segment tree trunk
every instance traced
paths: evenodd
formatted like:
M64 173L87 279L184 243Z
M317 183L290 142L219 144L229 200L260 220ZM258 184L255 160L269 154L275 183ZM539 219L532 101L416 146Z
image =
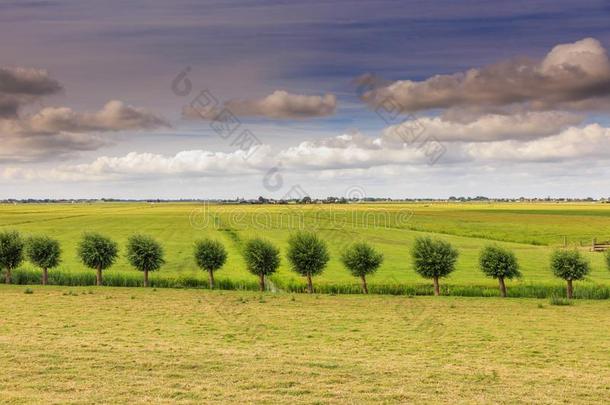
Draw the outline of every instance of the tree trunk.
M265 278L264 274L260 274L259 277L259 283L260 291L263 292L265 291Z
M368 289L365 275L361 275L362 285L363 292L366 294L368 294Z
M10 267L7 267L5 277L5 283L7 284L11 284L12 280L12 271Z
M439 296L440 294L439 280L437 276L436 275L433 279L434 283L434 294L435 296Z
M99 267L95 270L97 270L96 275L96 285L98 286L102 286L102 271L101 267Z
M572 281L573 280L569 279L567 281L567 297L568 299L572 299L573 297L573 286Z
M42 281L42 285L47 285L48 283L48 270L47 268L43 268Z
M313 289L312 278L310 273L308 273L307 276L308 289L308 293L312 294L313 293Z
M498 278L500 291L502 297L506 297L507 295L506 288L504 280L504 277L500 277Z
M209 271L209 281L210 289L214 289L214 276L213 271Z
M148 287L149 285L148 270L144 270L144 287Z

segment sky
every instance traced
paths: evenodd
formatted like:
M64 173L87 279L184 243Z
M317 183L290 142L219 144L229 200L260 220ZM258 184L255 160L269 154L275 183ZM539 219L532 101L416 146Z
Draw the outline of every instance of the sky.
M529 197L608 197L610 158L610 23L610 5L604 1L307 1L63 1L0 1L0 198L255 198L260 195L273 198L328 197L446 198L450 196Z

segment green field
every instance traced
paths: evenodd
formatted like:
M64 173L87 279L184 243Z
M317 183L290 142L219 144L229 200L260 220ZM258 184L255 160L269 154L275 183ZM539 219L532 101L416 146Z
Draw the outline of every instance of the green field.
M569 246L581 249L592 263L592 272L586 281L577 283L576 294L581 286L610 286L610 272L606 269L602 254L587 252L592 239L610 240L610 204L500 203L411 204L405 203L326 205L234 205L114 203L88 204L32 204L0 205L0 229L16 229L27 235L42 233L58 238L62 243L64 260L58 271L63 272L93 275L92 271L86 270L76 257L76 246L84 231L98 231L114 238L123 246L128 236L139 232L152 235L162 242L166 249L167 264L153 279L180 277L205 280L205 275L196 269L192 256L193 241L207 235L224 241L230 254L227 264L217 274L218 279L255 286L257 278L247 273L239 250L243 241L256 235L270 239L284 250L289 233L300 228L315 230L330 244L331 261L325 273L314 280L317 286L353 287L357 292L357 281L348 274L337 258L345 246L357 240L367 240L383 251L386 260L378 272L370 278L372 290L381 285L415 285L425 283L412 269L409 250L415 237L425 234L441 237L453 243L460 251L457 269L444 283L453 286L495 286L495 281L484 278L478 269L478 255L481 247L493 242L506 246L515 251L520 261L524 278L509 282L508 288L529 285L545 285L562 286L561 282L552 277L548 263L550 252L567 242ZM283 260L280 270L271 280L277 288L301 286L305 283L289 269L287 261ZM135 278L139 276L122 257L107 274ZM26 264L23 268L34 270Z
M578 300L573 306L551 306L547 300L485 298L283 294L225 291L92 287L31 286L31 294L24 294L25 286L0 286L3 314L0 325L0 402L9 403L271 403L513 403L606 403L610 395L609 301Z

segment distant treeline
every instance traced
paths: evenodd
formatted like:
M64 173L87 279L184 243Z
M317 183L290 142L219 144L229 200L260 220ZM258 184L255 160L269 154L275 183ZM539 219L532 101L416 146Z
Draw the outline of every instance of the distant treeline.
M260 196L253 199L238 198L232 199L117 199L111 198L89 199L4 199L0 200L0 204L49 204L53 203L64 204L77 203L81 204L86 203L114 202L119 203L203 203L226 204L341 204L371 202L392 202L396 203L405 202L418 202L422 203L431 202L487 202L510 203L527 203L550 202L558 203L565 202L589 202L610 203L610 198L603 198L595 199L591 197L581 198L527 198L523 197L515 198L492 198L483 196L469 197L458 197L452 196L448 198L400 198L378 197L349 198L341 197L312 198L307 195L301 198L277 199Z

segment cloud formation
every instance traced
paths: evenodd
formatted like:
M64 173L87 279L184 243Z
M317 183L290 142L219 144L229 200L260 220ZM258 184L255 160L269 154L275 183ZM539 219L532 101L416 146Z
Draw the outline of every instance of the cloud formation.
M487 145L481 144L465 144L464 149L470 158L495 162L553 162L590 159L605 160L610 156L610 128L603 127L598 124L592 124L581 128L571 127L554 136L527 142L508 141L492 143Z
M335 112L337 104L336 96L332 94L326 94L321 96L315 95L306 95L292 94L282 90L277 90L265 97L258 99L236 99L227 101L224 105L231 113L239 117L262 117L276 119L301 119L321 117L333 115ZM218 106L214 105L210 105L206 104L202 106L194 105L185 107L183 114L186 118L190 118L212 120L217 118L222 109Z
M99 134L104 132L127 131L153 129L169 126L163 119L143 109L127 105L119 101L109 101L100 111L82 113L76 112L66 107L47 107L34 114L21 117L0 119L0 141L2 145L0 152L0 161L33 161L53 157L60 157L64 158L76 152L96 150L111 142Z
M239 150L231 153L217 152L202 150L189 150L179 152L172 156L150 153L143 153L131 152L123 156L116 157L100 156L90 163L73 165L60 165L51 170L43 172L39 171L14 167L9 167L0 172L0 177L8 179L25 179L32 180L49 179L64 181L92 181L112 179L135 178L153 178L161 176L198 177L215 177L261 173L268 165L269 159L273 156L268 146L262 146L255 156L246 159L246 151Z
M69 181L89 181L113 179L157 179L163 177L229 177L237 175L264 175L272 167L276 166L293 173L317 173L324 175L373 169L408 168L429 168L430 158L425 147L414 145L399 145L387 143L382 137L372 138L359 133L355 133L319 140L302 142L298 145L279 150L263 145L253 154L240 150L226 153L201 150L189 150L170 155L131 152L123 156L115 157L101 156L90 163L75 165L62 165L50 171L43 172L29 169L7 168L0 173L0 177L7 179L39 179ZM587 159L593 159L597 162L610 160L610 129L595 123L582 127L570 127L548 137L524 141L508 140L485 142L454 142L447 150L447 154L437 164L440 170L449 167L453 170L464 165L486 168L519 163L537 164L544 163L577 163Z
M446 142L487 142L505 140L518 140L523 141L536 139L556 134L563 128L579 124L584 120L582 116L570 113L553 111L529 112L511 115L491 114L486 114L468 122L459 122L445 119L441 117L422 117L415 120L409 120L397 125L390 126L383 131L382 139L387 142L394 143L414 142L413 137L432 137L439 141Z
M590 37L573 43L557 45L542 60L531 60L524 57L500 62L495 64L450 75L437 75L422 81L401 80L365 92L362 98L373 105L378 106L390 97L405 112L411 112L436 109L479 107L506 107L517 104L526 104L529 108L537 110L568 109L588 109L601 106L610 107L610 64L606 51L598 40Z
M44 96L51 95L60 92L62 89L61 85L55 80L50 78L46 71L19 67L14 68L0 67L0 118L17 116L20 108L25 105L33 102Z
M132 152L122 157L100 157L90 164L73 166L72 171L79 173L85 173L94 177L107 175L111 176L128 174L133 176L154 175L196 175L217 176L222 175L256 173L264 167L264 162L260 158L266 158L271 154L267 146L257 153L259 158L245 159L246 152L239 150L231 153L204 151L206 150L192 150L179 152L173 156L166 156L158 154Z
M49 159L61 159L69 157L78 152L96 150L107 145L111 142L98 135L90 134L66 133L54 133L52 134L4 132L6 127L0 120L0 141L3 145L0 149L0 163L11 162L30 162Z
M169 126L166 121L147 110L129 105L117 100L112 100L105 104L101 110L94 112L77 112L67 107L47 107L30 114L24 114L20 111L24 106L38 100L43 97L57 93L63 88L43 70L20 68L0 68L0 142L2 146L0 150L0 161L30 161L53 157L64 157L78 151L96 150L110 142L99 135L104 132L146 130Z
M31 132L98 132L128 130L134 130L153 129L170 125L166 121L147 110L129 105L117 100L113 100L106 103L101 110L91 113L78 113L67 107L46 107L30 117L25 121Z

